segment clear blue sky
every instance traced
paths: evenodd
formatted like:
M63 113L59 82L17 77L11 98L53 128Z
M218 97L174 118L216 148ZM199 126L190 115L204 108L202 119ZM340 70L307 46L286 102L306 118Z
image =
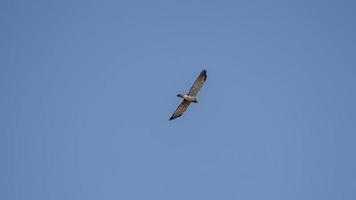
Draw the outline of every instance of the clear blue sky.
M356 200L356 24L356 1L119 1L15 1L5 0L0 2L0 56L0 177L0 200L87 200L106 199L139 200L143 199L164 200L215 199L272 200ZM208 79L199 96L199 104L193 105L184 116L173 121L167 121L180 101L175 95L179 92L187 92L198 74L204 67L208 72Z

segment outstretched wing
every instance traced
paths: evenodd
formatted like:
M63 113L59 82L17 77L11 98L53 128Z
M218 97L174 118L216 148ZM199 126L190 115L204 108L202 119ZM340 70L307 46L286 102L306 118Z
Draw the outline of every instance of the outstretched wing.
M191 103L185 100L183 100L179 106L177 108L170 118L169 120L172 120L179 117L186 111L190 104Z
M200 74L194 83L190 90L188 94L190 96L196 96L199 91L203 85L207 78L207 71L204 69Z

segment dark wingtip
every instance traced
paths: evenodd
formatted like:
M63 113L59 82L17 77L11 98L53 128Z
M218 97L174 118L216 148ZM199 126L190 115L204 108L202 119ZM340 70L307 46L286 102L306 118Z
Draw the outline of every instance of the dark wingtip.
M206 81L207 77L207 71L208 70L204 69L203 68L202 73L204 76L204 81Z
M172 115L169 120L170 121L179 117L183 115L181 114L179 115Z

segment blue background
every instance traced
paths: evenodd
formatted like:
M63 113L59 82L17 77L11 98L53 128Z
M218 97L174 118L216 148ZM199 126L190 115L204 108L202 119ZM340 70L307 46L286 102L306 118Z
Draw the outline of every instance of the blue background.
M355 1L138 1L17 1L3 0L0 4L0 56L0 177L0 199L8 200L119 199L144 199L165 200L198 199L213 200L217 199L344 200L356 200L356 92L356 5ZM199 95L199 104L192 105L184 116L173 121L167 121L181 100L174 96L180 92L187 92L202 68L208 69L208 80Z

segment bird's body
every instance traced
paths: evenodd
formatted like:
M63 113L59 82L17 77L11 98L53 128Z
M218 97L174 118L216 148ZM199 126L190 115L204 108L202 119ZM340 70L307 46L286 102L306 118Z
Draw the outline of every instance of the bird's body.
M183 100L176 110L172 115L169 120L172 120L181 116L187 109L191 103L198 103L197 98L197 94L203 85L207 78L207 74L205 68L200 74L196 80L187 95L179 94L177 94L177 96L183 99Z
M187 95L177 94L178 97L182 98L187 101L191 103L198 103L197 98L194 96Z

